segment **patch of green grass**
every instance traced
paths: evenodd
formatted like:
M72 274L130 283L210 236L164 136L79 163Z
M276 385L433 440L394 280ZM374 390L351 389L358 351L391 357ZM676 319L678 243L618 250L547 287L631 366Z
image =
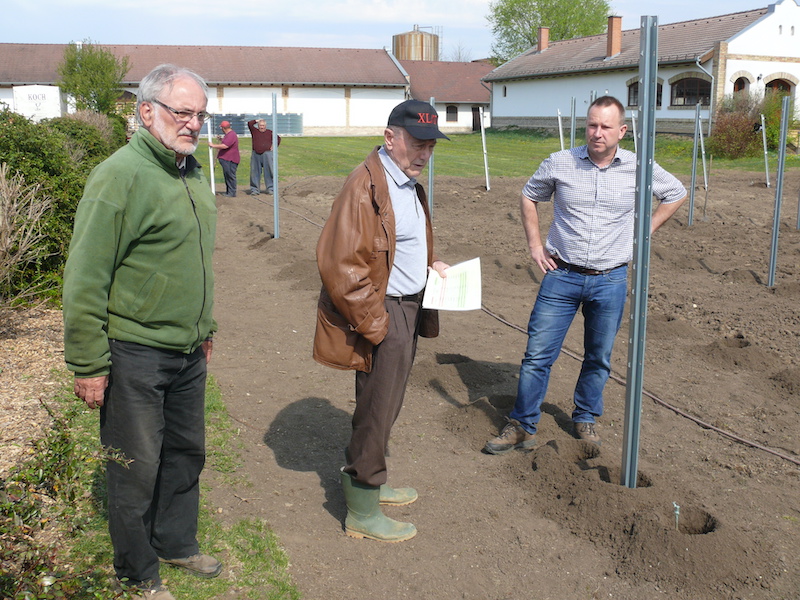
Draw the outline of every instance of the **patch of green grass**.
M202 508L199 523L199 542L203 551L224 559L223 575L214 579L200 579L180 569L162 565L161 575L164 582L176 596L196 600L212 600L219 597L228 597L235 590L238 597L250 600L298 600L300 596L288 573L289 560L275 535L264 521L253 519L241 520L228 527L218 522L206 506Z
M240 453L243 447L238 438L239 431L235 426L228 413L219 386L214 378L209 376L207 381L205 402L206 426L206 467L211 469L223 475L226 481L232 482L237 471L241 464Z
M377 145L382 144L382 137L284 137L279 150L279 169L281 179L298 177L329 176L345 177ZM490 177L527 177L533 173L544 158L561 148L559 137L546 136L536 131L517 130L497 131L486 131L486 145ZM481 133L451 135L449 140L439 140L436 149L434 166L437 176L483 177L485 173L484 156ZM655 144L655 159L662 167L677 175L691 175L693 140L691 136L658 135ZM731 160L714 158L706 154L707 170L732 169L757 172L764 170L764 156ZM242 160L236 175L240 187L247 186L249 182L250 154L248 137L240 140ZM786 160L786 169L800 167L800 156L788 152ZM196 155L201 164L208 165L208 149L202 143ZM777 153L771 151L768 156L771 173L777 170ZM622 141L622 147L634 151L634 140L630 135ZM223 182L221 169L215 165L215 179L218 184ZM576 132L576 146L584 143L583 130ZM564 138L565 146L569 147L569 131L565 129ZM702 174L702 157L698 155L698 173ZM419 178L424 182L427 176L427 168Z

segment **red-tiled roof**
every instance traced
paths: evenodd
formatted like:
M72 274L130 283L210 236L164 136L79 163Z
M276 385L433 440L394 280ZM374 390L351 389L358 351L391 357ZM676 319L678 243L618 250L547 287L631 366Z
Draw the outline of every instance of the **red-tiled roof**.
M533 48L497 68L484 78L485 82L604 70L629 67L638 64L640 48L640 28L622 31L621 53L606 59L607 38L605 34L555 42L551 42L546 50L540 52ZM712 51L717 42L726 41L768 13L768 8L658 26L658 64L676 62L692 62Z
M474 103L483 103L488 104L490 100L490 91L482 84L481 79L493 69L492 65L486 62L454 62L401 60L400 63L409 75L411 86L411 94L415 99L428 100L433 96L437 102Z
M118 57L128 56L131 67L123 82L127 85L136 84L154 67L162 63L173 63L194 70L211 85L304 85L333 85L402 87L407 84L403 74L385 50L357 49L228 46L100 45ZM52 84L58 79L57 68L63 59L65 44L23 44L1 43L0 48L0 85L41 84Z

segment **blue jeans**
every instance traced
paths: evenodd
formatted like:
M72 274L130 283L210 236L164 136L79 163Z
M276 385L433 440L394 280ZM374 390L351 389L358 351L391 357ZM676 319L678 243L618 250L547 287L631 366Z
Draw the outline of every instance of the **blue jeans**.
M520 370L517 398L509 417L518 421L528 433L535 433L541 416L541 406L547 390L551 368L559 355L565 337L579 307L584 317L584 359L574 393L575 408L572 414L573 422L592 422L603 413L603 389L610 374L610 361L614 340L620 327L627 295L627 265L602 275L584 275L562 268L547 272L543 280L528 324L528 343Z
M126 466L110 460L106 468L109 530L114 548L114 566L118 579L128 578L131 585L160 583L159 558L184 558L199 552L196 536L199 504L199 478L205 459L204 395L206 376L205 352L199 348L191 355L153 348L135 343L110 340L112 367L104 403L100 413L100 435L103 446L121 451L131 462Z

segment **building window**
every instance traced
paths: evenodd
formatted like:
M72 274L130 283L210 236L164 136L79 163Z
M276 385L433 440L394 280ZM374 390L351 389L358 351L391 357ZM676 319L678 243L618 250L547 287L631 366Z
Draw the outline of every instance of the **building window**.
M766 84L766 90L772 90L776 92L791 93L791 83L783 79L774 79Z
M627 106L632 107L639 107L639 85L638 81L628 86L628 101ZM659 108L662 104L662 99L663 85L658 82L657 87L656 108Z
M694 106L699 103L704 106L710 105L711 86L710 82L697 78L686 78L678 81L673 84L671 90L671 106Z
M458 122L458 107L454 105L448 105L446 108L446 122Z
M740 77L735 80L733 86L733 92L736 93L742 92L746 92L749 86L749 82L745 77Z

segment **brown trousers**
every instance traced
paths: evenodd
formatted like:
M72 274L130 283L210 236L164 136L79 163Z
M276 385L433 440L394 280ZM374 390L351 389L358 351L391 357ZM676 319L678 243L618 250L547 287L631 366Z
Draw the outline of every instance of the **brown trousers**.
M352 435L347 451L347 464L344 469L355 481L375 488L387 482L386 452L391 429L400 412L417 345L417 332L421 310L419 301L411 301L386 298L385 305L389 318L389 330L383 341L374 347L372 369L369 373L356 371L356 406L352 421Z

